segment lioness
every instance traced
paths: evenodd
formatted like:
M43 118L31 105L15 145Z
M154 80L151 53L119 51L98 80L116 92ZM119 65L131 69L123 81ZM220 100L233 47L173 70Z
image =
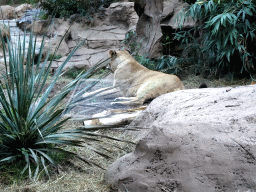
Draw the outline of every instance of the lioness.
M114 73L114 83L113 87L119 88L123 97L118 97L114 103L129 104L142 104L155 98L163 94L184 89L184 86L180 80L177 76L151 70L150 70L143 66L139 63L126 51L117 51L109 50L110 58L110 62L109 66L110 70ZM102 89L97 91L99 92L102 92ZM95 94L97 92L92 92ZM85 96L89 94L85 94Z

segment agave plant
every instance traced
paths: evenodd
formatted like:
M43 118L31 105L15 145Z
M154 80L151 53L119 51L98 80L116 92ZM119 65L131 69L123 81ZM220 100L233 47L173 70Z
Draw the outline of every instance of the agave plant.
M82 127L75 130L65 131L61 131L62 126L71 118L63 116L63 111L71 106L74 106L78 99L73 99L73 103L63 104L63 100L74 88L79 81L83 78L89 77L102 66L104 62L99 63L90 70L85 73L79 75L70 83L61 89L60 93L51 98L48 97L62 73L62 69L80 45L76 47L58 69L55 74L51 76L50 72L52 61L48 64L46 59L41 65L42 56L42 52L44 48L44 38L41 45L37 61L35 63L36 51L36 45L37 39L32 33L29 39L29 44L27 52L25 48L25 40L21 41L21 36L18 45L14 45L8 40L6 45L2 37L5 68L2 72L1 70L0 99L1 108L0 113L0 165L11 163L18 161L22 161L26 164L22 172L28 171L30 179L36 179L40 170L43 169L48 175L47 164L57 165L51 156L52 152L57 152L70 154L76 157L90 165L98 165L72 152L59 148L62 146L87 146L83 144L91 140L98 141L94 136L109 137L92 132L97 129L108 128L107 126L91 128L86 129ZM111 157L98 150L91 148L95 152L105 157ZM46 80L50 78L50 84L46 86ZM79 91L75 96L79 96L83 93ZM32 170L32 163L36 168ZM7 59L8 54L9 60Z

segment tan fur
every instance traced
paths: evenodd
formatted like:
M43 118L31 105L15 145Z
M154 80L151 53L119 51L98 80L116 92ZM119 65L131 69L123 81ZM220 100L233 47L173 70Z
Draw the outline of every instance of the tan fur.
M7 39L7 38L10 39L10 30L9 26L8 26L4 24L1 24L0 22L0 49L2 49L2 42L1 35L3 38L5 42Z
M102 125L102 124L99 119L95 119L91 120L90 126L91 125Z
M116 103L129 104L143 104L145 101L153 99L159 96L167 93L184 89L184 86L180 80L177 76L151 70L148 69L140 64L126 51L114 51L110 50L109 53L111 58L110 65L110 69L114 74L114 87L118 87L121 91L121 92L124 97L118 98Z
M109 87L100 89L90 93L86 93L82 96L86 97L90 97L94 95L98 95L97 96L114 93L119 89L121 92L123 97L117 98L113 104L117 103L126 104L137 104L142 105L145 101L153 99L163 94L184 89L184 86L180 80L177 76L150 70L140 64L126 51L113 51L109 51L111 60L109 66L110 70L114 73L114 83L113 87L109 88ZM140 106L139 108L124 110L109 110L113 115L112 117L102 118L84 122L85 125L95 125L110 124L121 125L130 123L137 115L138 113L146 108L146 106ZM118 114L120 113L125 116L121 118Z

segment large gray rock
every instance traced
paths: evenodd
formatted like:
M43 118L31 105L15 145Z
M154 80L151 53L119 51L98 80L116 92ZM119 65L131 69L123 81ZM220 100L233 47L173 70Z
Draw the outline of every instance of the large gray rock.
M64 38L62 41L62 36L56 36L56 37L49 39L51 40L47 40L46 39L44 48L43 53L43 57L46 57L47 54L54 54L55 51L58 46L58 49L55 55L57 56L59 55L64 56L68 55L70 51L66 42Z
M110 24L116 25L120 27L122 26L124 28L129 30L130 29L135 26L136 26L137 23L139 18L134 9L134 2L118 2L116 3L112 3L107 10L107 14L109 15L108 20Z
M33 8L35 9L30 9L26 10L22 17L19 18L16 22L17 26L21 29L23 30L27 28L28 24L29 26L33 21L38 20L39 15L42 10L41 9L37 9Z
M188 3L185 3L181 0L175 0L169 1L171 0L168 0L164 1L164 6L162 18L161 22L161 26L168 26L172 28L173 29L178 29L180 24L181 20L179 16L180 11L184 8L188 7ZM191 19L186 20L181 26L184 28L192 28L195 24L195 22Z
M47 35L48 30L48 26L50 22L47 20L35 20L37 21L33 21L30 25L29 23L26 27L27 30L31 31L36 35Z
M23 4L22 4L18 6L14 9L16 17L19 18L23 16L26 12L28 10L33 9L33 6L30 4L25 3Z
M63 37L66 33L66 42L68 39L69 34L70 36L70 30L77 30L76 27L71 27L71 23L63 18L62 19L58 18L55 18L53 21L53 23L49 22L49 24L51 24L49 28L47 34L48 32L48 35L54 36L56 35L61 36ZM81 23L80 25L82 25ZM67 32L68 30L68 34Z
M255 85L241 87L233 88L229 87L223 88L199 89L195 89L179 91L160 96L153 101L143 113L136 118L130 126L148 128L149 130L141 132L138 136L138 142L135 151L120 158L109 167L105 175L106 180L111 184L119 187L119 191L138 191L143 192L172 191L182 191L195 192L202 191L206 192L237 191L256 191L256 101L255 99L256 89Z
M136 28L136 33L138 37L138 41L141 45L141 50L140 48L139 53L140 55L144 55L150 58L158 58L161 56L162 50L162 45L161 41L162 37L162 32L161 28L160 23L162 19L163 7L163 0L135 0L135 4L134 7L139 17Z
M98 49L96 50L92 49L88 49L82 46L74 53L74 54L67 63L63 69L62 72L66 71L73 68L79 69L83 69L88 70L91 68L101 60L106 59L109 57L108 50L102 49ZM69 56L65 56L61 58L53 61L51 68L51 72L56 72L56 71L62 64L67 58Z
M118 28L117 26L108 26L104 25L104 26L90 28L90 29L80 31L76 30L71 30L71 36L73 40L80 41L85 40L85 44L83 45L87 48L92 49L116 49L120 48L125 37L126 30Z

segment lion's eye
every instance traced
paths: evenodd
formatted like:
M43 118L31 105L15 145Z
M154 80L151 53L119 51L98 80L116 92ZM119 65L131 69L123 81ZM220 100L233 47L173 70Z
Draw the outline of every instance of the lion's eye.
M109 63L106 67L106 69L111 69L111 65Z

